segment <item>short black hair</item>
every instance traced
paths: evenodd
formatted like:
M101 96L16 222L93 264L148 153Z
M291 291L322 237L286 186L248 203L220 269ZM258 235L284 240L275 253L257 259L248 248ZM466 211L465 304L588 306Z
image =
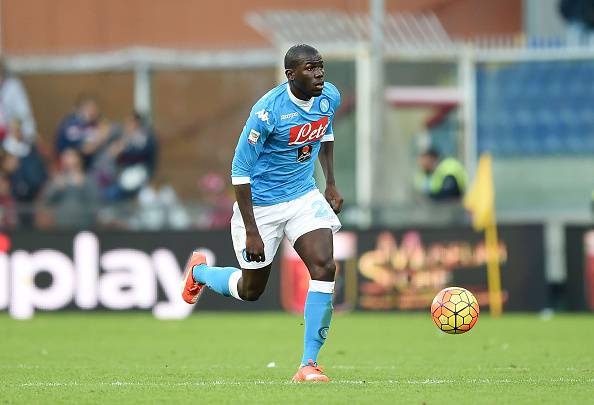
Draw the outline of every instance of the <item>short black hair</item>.
M432 146L424 150L421 154L438 160L441 155L440 151L436 148L437 147Z
M309 45L305 44L300 44L292 46L285 55L284 59L284 63L285 69L293 69L298 66L301 61L306 57L311 56L315 56L320 54L317 49Z

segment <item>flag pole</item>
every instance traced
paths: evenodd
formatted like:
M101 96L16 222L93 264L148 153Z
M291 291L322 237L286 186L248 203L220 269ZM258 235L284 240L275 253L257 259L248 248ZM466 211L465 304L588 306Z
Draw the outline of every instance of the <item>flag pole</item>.
M499 317L502 313L502 303L501 276L499 258L499 246L497 232L495 209L495 191L493 182L492 167L492 160L490 154L486 153L480 157L477 169L473 183L469 190L464 197L464 206L473 214L473 228L478 231L483 229L484 233L486 255L488 288L490 313L494 317Z
M501 316L502 312L501 276L499 261L499 248L497 232L497 228L495 220L495 214L493 211L492 219L485 229L485 239L487 262L487 269L490 313L492 317L497 317Z

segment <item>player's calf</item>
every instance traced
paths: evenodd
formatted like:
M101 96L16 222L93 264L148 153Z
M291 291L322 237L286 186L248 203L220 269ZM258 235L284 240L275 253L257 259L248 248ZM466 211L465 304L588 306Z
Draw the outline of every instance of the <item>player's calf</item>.
M240 298L246 301L254 301L258 300L265 290L270 272L271 264L262 268L257 269L243 270L241 279L239 279L237 286L237 291Z
M305 328L304 339L304 347L301 365L306 366L310 361L317 362L317 358L322 346L327 338L331 321L333 310L332 302L334 289L334 282L315 280L310 280L309 287L304 310Z
M182 297L188 304L195 304L201 291L205 285L213 291L225 296L231 296L240 299L237 293L237 284L241 277L242 270L232 267L213 267L207 265L205 256L195 250L190 257L185 267L183 281Z
M262 294L264 290L262 289L238 289L239 295L242 300L247 301L256 301L259 299Z

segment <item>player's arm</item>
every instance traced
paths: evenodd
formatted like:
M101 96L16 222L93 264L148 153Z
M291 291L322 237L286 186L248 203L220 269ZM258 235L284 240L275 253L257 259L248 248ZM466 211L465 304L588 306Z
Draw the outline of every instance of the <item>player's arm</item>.
M234 189L237 203L240 210L246 231L246 255L247 261L252 261L261 262L265 260L264 245L257 227L253 211L252 195L251 190L251 185L249 183L234 185Z
M334 172L334 164L333 153L334 139L333 122L331 121L327 132L321 140L321 148L318 156L326 181L326 188L324 194L326 199L336 214L342 210L343 198L337 188L335 183ZM333 106L333 114L339 109L341 97L338 90L332 83L326 83L330 97L332 108Z
M320 151L318 157L326 180L325 197L331 206L335 213L339 213L341 211L344 200L337 188L335 182L333 160L333 149L334 141L326 141L321 143Z
M246 231L246 257L247 261L254 261L261 262L265 261L264 245L258 230L253 211L253 207L251 187L251 171L263 149L264 143L268 135L271 131L271 126L267 116L260 114L263 110L258 113L254 107L241 133L235 152L232 165L232 182L234 189L238 206L241 213Z

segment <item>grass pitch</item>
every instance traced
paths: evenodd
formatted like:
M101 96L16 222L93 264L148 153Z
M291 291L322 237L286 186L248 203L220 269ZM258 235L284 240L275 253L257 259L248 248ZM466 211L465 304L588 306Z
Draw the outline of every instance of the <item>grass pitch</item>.
M277 313L221 314L197 312L185 321L157 321L147 314L62 313L37 315L32 321L13 321L5 314L0 315L0 403L200 403L404 403L408 404L475 403L594 403L594 315L558 315L546 321L535 315L506 315L498 320L482 315L474 329L465 335L447 335L437 330L428 314L355 314L335 316L328 340L319 359L333 381L329 384L294 384L289 382L301 355L303 325L300 316Z

